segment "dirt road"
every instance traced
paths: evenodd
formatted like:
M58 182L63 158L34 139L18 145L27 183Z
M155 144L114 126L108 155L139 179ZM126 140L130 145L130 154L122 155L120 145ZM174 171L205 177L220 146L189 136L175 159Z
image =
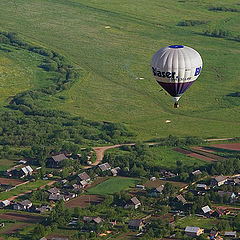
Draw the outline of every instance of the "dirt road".
M37 188L35 188L35 189L27 191L23 193L21 193L17 195L11 197L7 199L7 200L11 201L19 197L27 194L32 192L33 190L37 190ZM56 181L54 181L56 180L52 181L46 184L41 186L40 188L42 189L46 186L48 185L49 186L53 185Z

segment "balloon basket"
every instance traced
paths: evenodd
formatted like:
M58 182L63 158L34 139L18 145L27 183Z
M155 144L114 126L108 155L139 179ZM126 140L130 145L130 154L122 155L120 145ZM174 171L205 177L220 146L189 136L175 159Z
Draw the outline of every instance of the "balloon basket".
M174 108L179 108L179 104L176 102L175 101Z

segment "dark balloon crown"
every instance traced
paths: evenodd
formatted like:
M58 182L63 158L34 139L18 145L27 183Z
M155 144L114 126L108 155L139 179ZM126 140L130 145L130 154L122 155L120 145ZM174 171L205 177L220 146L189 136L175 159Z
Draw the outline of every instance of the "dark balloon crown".
M172 45L168 47L171 48L176 48L174 49L180 48L184 48L184 46L180 45Z

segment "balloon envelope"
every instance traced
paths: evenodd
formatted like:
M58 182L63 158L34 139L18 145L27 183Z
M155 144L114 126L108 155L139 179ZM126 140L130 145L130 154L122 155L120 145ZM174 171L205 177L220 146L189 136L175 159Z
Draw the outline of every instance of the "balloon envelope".
M189 47L180 45L170 45L172 46L165 47L158 50L153 56L151 62L151 68L155 79L173 98L176 103L182 95L193 83L197 79L200 74L202 67L202 61L201 57L199 53L193 49Z

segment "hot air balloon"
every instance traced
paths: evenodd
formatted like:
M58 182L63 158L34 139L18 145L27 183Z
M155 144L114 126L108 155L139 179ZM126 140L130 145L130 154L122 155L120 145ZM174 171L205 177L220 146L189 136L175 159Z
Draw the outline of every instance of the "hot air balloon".
M197 79L201 72L202 68L202 60L200 54L195 50L189 47L180 45L172 45L159 49L153 56L151 62L151 68L155 79L172 97L175 103L173 107L178 108L179 106L178 101L183 94L193 83Z

